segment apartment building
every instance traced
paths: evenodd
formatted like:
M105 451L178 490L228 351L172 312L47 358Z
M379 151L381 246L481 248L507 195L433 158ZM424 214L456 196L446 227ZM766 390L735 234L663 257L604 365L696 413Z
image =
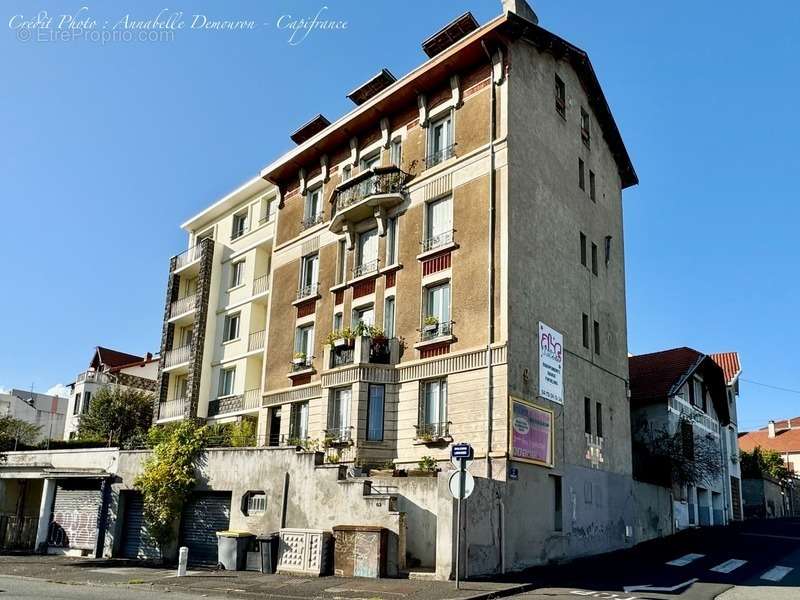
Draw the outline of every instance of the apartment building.
M729 501L729 518L736 520L744 519L742 492L742 477L739 453L738 407L740 387L739 380L742 371L740 359L737 352L711 353L711 358L722 368L725 380L727 402L730 419L728 424L724 426L721 433L723 440L723 475L726 482Z
M67 404L66 423L63 432L63 439L68 440L74 437L77 433L80 416L88 411L93 397L102 388L111 385L116 385L133 388L149 392L155 392L158 375L158 356L154 356L149 352L142 356L126 353L108 348L97 346L86 370L78 374L71 386L71 395Z
M67 400L61 397L18 389L13 389L6 393L0 393L0 417L12 417L38 427L38 441L50 439L61 439L64 431L67 407Z
M258 176L185 223L190 249L171 260L163 328L157 422L195 416L215 421L257 418L259 445L322 448L329 463L361 467L391 464L409 469L428 456L446 471L452 442L470 442L476 452L472 472L481 478L481 518L472 522L473 575L632 545L632 490L621 190L639 182L587 54L543 28L525 2L503 2L504 13L482 26L467 12L422 43L426 61L399 80L386 68L347 94L355 108L334 122L319 114L290 135L296 147L267 165ZM447 547L441 538L435 543L437 572L451 574ZM505 527L506 519L525 519L526 527Z

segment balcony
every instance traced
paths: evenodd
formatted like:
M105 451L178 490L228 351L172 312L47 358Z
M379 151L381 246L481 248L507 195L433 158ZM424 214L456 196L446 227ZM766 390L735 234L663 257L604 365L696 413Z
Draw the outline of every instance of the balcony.
M420 333L420 342L426 342L436 340L440 338L447 338L453 336L453 331L454 321L444 321L424 325L419 331Z
M186 398L177 398L172 400L163 401L159 403L158 414L158 420L170 419L184 416L184 413Z
M190 344L170 350L166 351L164 359L164 368L167 369L176 367L188 363L191 355L191 348Z
M318 224L323 222L325 219L325 215L321 211L321 213L304 218L301 222L301 229L304 230L308 229Z
M262 330L250 333L248 339L248 352L263 350L265 341L265 336L266 330Z
M301 302L312 298L316 298L319 294L319 283L311 283L313 284L306 285L299 288L296 294L296 298L295 302Z
M245 411L257 410L261 408L261 390L257 388L243 392L243 394L238 394L222 397L209 401L208 410L208 417L217 416L223 414Z
M330 358L329 362L330 368L334 368L354 363L355 347L346 345L345 346L333 347L330 350Z
M430 153L425 159L426 168L432 167L456 156L455 149L456 144L452 144L439 150Z
M372 274L377 274L379 266L379 259L375 259L356 266L352 271L353 279L366 276Z
M91 383L104 384L109 382L109 378L107 374L97 371L92 370L84 372L78 375L76 379L76 383L86 382L87 383Z
M202 253L202 241L194 246L183 252L175 257L175 265L174 270L177 271L199 260Z
M335 200L334 207L335 211L330 226L330 230L335 233L340 233L346 229L348 223L353 224L373 216L377 217L380 221L384 220L385 211L401 203L404 198L405 184L410 176L395 166L387 167L373 167L339 185L334 193ZM380 225L385 231L385 222Z
M332 427L325 430L325 446L337 446L350 445L352 442L352 427L348 426L342 427Z
M171 303L169 313L169 319L174 319L187 314L195 310L197 294L193 294L182 297L176 300Z
M425 239L421 242L422 252L423 254L448 247L454 243L454 230L449 230L432 236Z
M252 296L259 296L268 292L269 290L269 274L265 274L256 278L253 283Z
M451 422L447 421L445 422L421 423L415 426L416 431L415 442L422 444L434 444L446 442L452 439L449 432L449 426Z
M325 344L323 363L326 369L331 369L356 364L380 364L391 365L399 362L400 350L400 344L398 338L372 337L364 335L349 339L338 338L332 343Z
M307 374L313 372L313 356L305 356L299 357L293 359L290 364L291 365L289 377L292 377Z

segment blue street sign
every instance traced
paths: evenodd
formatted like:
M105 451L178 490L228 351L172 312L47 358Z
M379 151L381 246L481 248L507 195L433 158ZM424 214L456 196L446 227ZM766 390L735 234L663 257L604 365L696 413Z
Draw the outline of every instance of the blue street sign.
M519 478L519 473L518 468L514 467L510 467L508 473L509 480L518 480Z
M451 453L451 458L472 458L472 448L469 444L461 443L452 446Z

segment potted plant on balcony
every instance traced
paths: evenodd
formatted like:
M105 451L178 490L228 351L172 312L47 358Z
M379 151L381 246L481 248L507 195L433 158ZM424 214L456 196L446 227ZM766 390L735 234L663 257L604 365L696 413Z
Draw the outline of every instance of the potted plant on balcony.
M429 315L424 318L423 324L423 333L430 335L435 333L438 329L439 325L439 319L434 315Z
M368 327L368 334L370 338L377 342L383 342L387 339L385 335L384 331L381 327L373 326Z
M427 477L435 477L438 470L436 464L436 460L430 456L423 456L418 462L418 469L413 469L408 471L408 476Z
M332 347L340 347L346 344L346 340L342 336L342 332L338 330L334 330L329 333L326 339L326 343Z
M292 363L295 367L299 367L306 364L307 356L305 352L297 352L293 356Z

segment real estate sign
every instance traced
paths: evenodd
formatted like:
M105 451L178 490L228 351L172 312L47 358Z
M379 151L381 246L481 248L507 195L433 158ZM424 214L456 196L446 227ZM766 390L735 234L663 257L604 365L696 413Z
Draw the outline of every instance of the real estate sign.
M549 466L553 465L553 412L549 410L526 402L517 398L510 397L510 456L512 460L516 460Z
M549 400L563 404L563 365L564 361L563 352L563 335L539 321L539 396Z

